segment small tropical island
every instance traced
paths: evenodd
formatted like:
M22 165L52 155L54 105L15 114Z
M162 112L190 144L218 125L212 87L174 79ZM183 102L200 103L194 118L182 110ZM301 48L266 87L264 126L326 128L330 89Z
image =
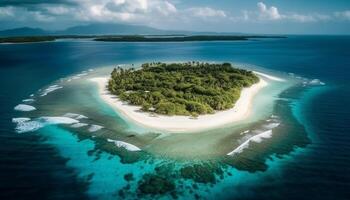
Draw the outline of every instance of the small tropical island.
M152 112L163 115L190 115L196 117L203 114L212 114L216 111L226 110L233 107L240 96L241 90L258 82L259 78L253 72L241 69L233 68L230 63L214 64L194 62L188 63L168 63L144 63L139 70L132 69L115 68L111 74L111 77L108 83L108 90L113 94L123 101L133 105L141 106L141 110L147 112Z
M234 122L242 120L248 117L251 111L251 106L254 95L262 88L266 86L267 82L261 78L261 73L256 73L247 70L236 68L229 63L216 64L199 62L169 63L156 62L154 63L143 63L139 69L130 68L128 69L117 67L112 70L110 77L97 77L90 79L97 83L99 87L100 97L114 109L119 114L124 118L143 126L159 130L174 132L180 132L195 131L212 128Z

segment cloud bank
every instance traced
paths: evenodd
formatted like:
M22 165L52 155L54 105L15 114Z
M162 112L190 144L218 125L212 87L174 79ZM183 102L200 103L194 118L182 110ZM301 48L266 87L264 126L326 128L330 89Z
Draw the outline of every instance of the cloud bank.
M345 22L350 21L350 10L343 10L326 13L319 13L315 12L305 13L301 13L280 9L274 5L269 5L263 2L256 2L256 6L250 7L244 10L237 10L233 8L214 8L213 5L195 5L173 0L52 0L48 1L42 0L2 0L0 3L0 23L37 24L51 25L56 24L78 24L98 22L135 24L146 25L161 28L167 28L182 29L183 26L192 27L215 27L220 25L225 26L246 23L246 24L267 23L275 24L287 22L292 23L313 23L335 21L341 21Z

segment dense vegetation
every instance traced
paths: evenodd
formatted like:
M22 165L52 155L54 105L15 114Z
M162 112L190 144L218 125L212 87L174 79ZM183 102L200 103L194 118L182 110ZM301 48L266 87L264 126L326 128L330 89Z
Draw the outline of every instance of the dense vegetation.
M50 36L34 36L30 37L12 37L0 38L0 43L23 43L36 42L53 41L55 40L55 38Z
M111 78L108 83L108 89L111 93L116 95L122 100L134 105L139 105L143 111L149 111L166 115L189 115L196 116L200 114L210 114L217 110L223 110L232 108L239 97L242 88L250 86L258 82L259 78L250 71L241 69L233 68L230 63L216 64L193 62L187 63L173 63L169 64L163 63L145 63L140 70L131 69L115 68L111 74Z

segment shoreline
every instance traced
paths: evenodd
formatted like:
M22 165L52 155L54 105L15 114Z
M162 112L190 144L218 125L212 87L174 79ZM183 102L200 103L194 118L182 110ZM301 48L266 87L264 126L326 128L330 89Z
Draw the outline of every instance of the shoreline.
M252 102L255 96L260 90L268 85L266 81L259 76L260 81L248 88L242 89L240 96L233 108L222 111L218 111L213 114L200 115L195 119L191 119L190 116L166 116L157 114L153 115L150 113L140 111L140 106L129 105L121 101L114 95L110 94L106 87L109 77L97 77L89 79L89 80L97 84L100 98L119 114L123 117L131 121L144 127L152 129L178 133L185 132L197 132L197 131L215 128L235 122L243 120L250 116L252 108Z

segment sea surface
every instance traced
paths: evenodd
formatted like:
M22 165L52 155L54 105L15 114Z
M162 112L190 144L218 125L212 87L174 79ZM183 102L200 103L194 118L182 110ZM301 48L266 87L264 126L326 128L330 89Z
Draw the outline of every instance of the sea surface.
M144 43L124 43L98 42L86 40L63 40L52 42L25 44L0 44L0 199L96 199L151 198L210 199L350 199L350 108L348 104L350 97L350 36L289 36L285 39L272 39L226 42ZM191 189L194 183L187 180L177 185L178 194L174 195L152 196L136 196L137 182L128 183L123 176L131 171L136 180L146 173L153 173L155 167L169 165L173 168L179 167L181 163L190 163L185 157L180 161L175 161L170 151L160 155L160 149L148 147L151 155L158 158L151 160L127 163L123 162L123 157L103 150L96 152L97 143L91 138L85 138L72 130L59 125L46 126L32 132L19 132L12 118L46 116L50 114L61 114L71 111L82 113L90 118L89 124L104 125L105 131L95 132L107 135L113 131L122 132L128 130L139 133L143 128L131 126L106 105L98 101L96 90L92 90L93 85L74 79L77 75L87 73L89 77L117 65L129 67L141 63L155 61L173 62L182 61L231 62L239 66L283 77L300 83L283 91L273 102L275 106L272 114L276 114L282 126L260 144L252 145L255 149L242 153L232 167L224 169L224 178L220 177L215 184L196 184L196 189ZM37 116L14 110L14 107L32 95L34 95ZM196 150L196 143L193 144L193 154L202 157L212 151L204 152L199 144L210 145L199 141ZM230 139L230 126L219 133ZM225 150L230 144L223 143L222 147L216 149L215 155ZM50 86L58 89L41 97ZM119 191L127 185L131 188L121 195ZM188 141L196 141L197 135L185 138ZM206 133L202 138L211 138L213 133ZM267 124L259 125L257 121L254 128L259 129ZM190 144L183 142L183 149L190 148ZM167 143L158 143L163 148Z

